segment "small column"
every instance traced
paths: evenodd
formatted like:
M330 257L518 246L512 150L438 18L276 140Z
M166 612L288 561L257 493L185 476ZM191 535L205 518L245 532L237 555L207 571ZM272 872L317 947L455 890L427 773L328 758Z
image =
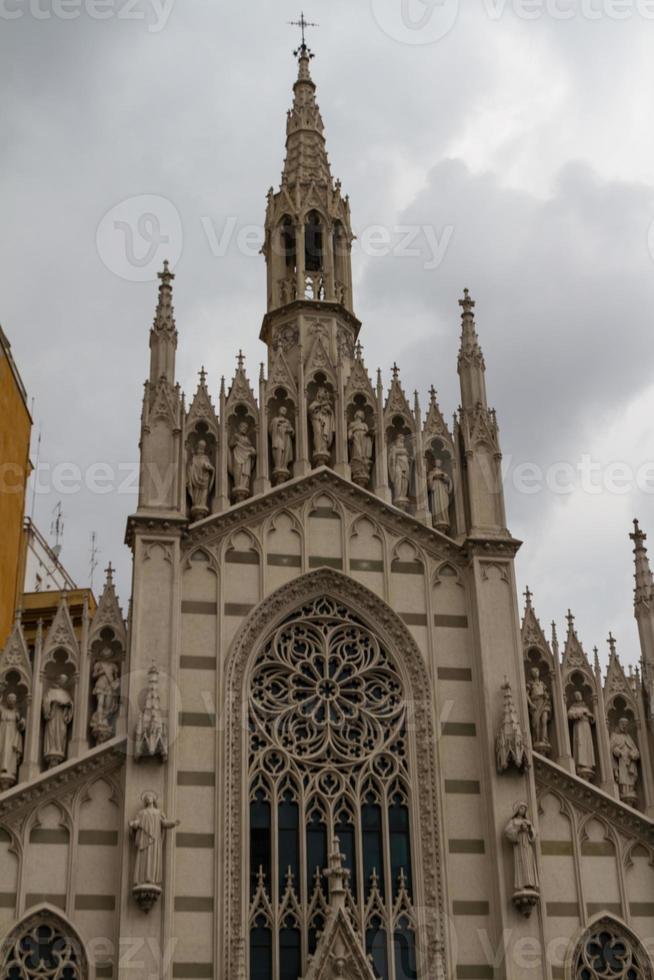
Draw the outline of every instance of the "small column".
M229 491L227 465L228 439L228 434L226 414L226 402L225 379L223 375L221 379L220 398L219 439L217 484L217 491L215 497L215 508L218 513L229 509Z
M574 772L574 766L571 749L566 700L563 686L558 639L556 629L556 624L552 621L552 651L554 663L554 692L555 704L554 719L559 753L556 761L563 768L570 772Z
M323 272L325 296L325 300L329 302L334 302L336 297L335 292L334 257L333 248L333 234L329 231L329 239L327 240L328 229L323 227Z
M337 387L335 411L336 409L335 457L335 464L334 468L337 473L347 479L352 478L348 459L347 442L346 408L345 403L345 387L343 363L339 353L336 370Z
M270 488L268 446L268 407L266 399L266 386L264 374L264 366L263 361L260 366L259 387L259 423L257 431L257 461L256 474L254 482L254 493L264 493Z
M416 519L432 527L432 517L428 505L425 460L423 446L421 412L417 389L414 393L415 444L415 468L416 490Z
M43 635L42 620L39 620L37 625L32 680L31 702L28 713L24 758L21 767L20 782L35 778L41 772L40 759L40 745L43 687L42 663Z
M375 484L374 491L377 496L387 503L392 503L392 496L388 481L388 461L384 422L384 400L381 372L378 368L376 389L377 399L377 412L375 466Z
M643 688L639 679L636 696L638 711L636 722L638 745L641 757L641 769L643 784L643 790L646 815L650 818L654 817L654 774L646 721L646 714L643 696Z
M88 599L85 595L83 606L81 639L80 646L80 661L79 670L76 677L75 694L75 708L70 746L68 757L73 758L81 755L89 748L88 731L88 710L90 675L90 658L88 646L89 640L89 620Z
M596 729L600 758L600 770L601 776L600 789L619 800L619 792L614 780L611 755L609 731L604 702L602 676L597 647L594 647L594 667L596 691L593 698L595 707Z
M298 383L297 422L297 458L293 468L293 474L295 477L307 475L311 469L308 446L307 409L307 393L305 389L303 347L299 344L298 353Z
M302 300L305 295L305 231L304 222L301 222L296 229L296 291L298 300Z

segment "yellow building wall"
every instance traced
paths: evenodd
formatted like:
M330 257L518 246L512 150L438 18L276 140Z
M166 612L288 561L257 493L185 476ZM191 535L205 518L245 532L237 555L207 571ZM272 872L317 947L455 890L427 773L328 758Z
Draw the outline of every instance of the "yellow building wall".
M4 644L13 622L18 582L18 572L20 561L26 480L29 474L29 454L31 419L23 394L6 350L0 342L0 645Z

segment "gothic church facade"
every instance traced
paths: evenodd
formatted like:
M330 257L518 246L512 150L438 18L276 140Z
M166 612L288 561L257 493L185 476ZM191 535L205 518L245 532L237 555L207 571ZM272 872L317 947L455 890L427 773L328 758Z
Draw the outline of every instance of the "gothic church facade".
M352 295L350 205L331 175L307 47L300 47L281 186L269 192L266 219L267 310L260 333L268 359L254 388L240 354L234 377L213 403L204 371L188 408L176 380L172 270L161 271L142 415L140 493L126 536L134 558L129 621L124 621L110 571L96 612L84 611L80 640L63 597L53 624L28 645L19 616L0 660L0 980L211 978L223 980L525 980L654 980L654 586L641 530L635 525L636 611L643 657L642 674L625 674L612 640L607 674L587 656L569 615L565 642L541 629L529 592L521 621L514 571L518 543L507 529L502 490L498 425L487 396L473 300L465 290L461 306L460 410L451 429L432 391L426 410L407 397L395 367L387 389L366 370Z

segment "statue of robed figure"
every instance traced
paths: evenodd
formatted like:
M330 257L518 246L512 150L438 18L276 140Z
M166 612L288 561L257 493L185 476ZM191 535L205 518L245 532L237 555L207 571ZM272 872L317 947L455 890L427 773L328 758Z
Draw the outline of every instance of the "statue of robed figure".
M281 406L276 416L271 420L269 428L271 439L271 448L273 460L273 480L275 484L282 482L290 477L290 465L293 459L293 445L294 429L288 417L288 412L286 406Z
M150 910L161 894L163 877L163 846L165 831L179 825L180 820L168 820L159 808L156 793L146 792L143 796L144 806L129 824L134 838L135 856L132 894L145 913Z
M595 773L596 761L591 726L595 720L592 712L584 702L582 692L575 690L573 702L568 710L568 719L572 723L573 731L572 746L576 772L580 777L590 780Z
M187 481L188 491L191 498L191 517L195 520L203 518L209 514L208 497L213 487L215 476L215 469L206 451L207 445L204 440L199 440L196 448L193 452L187 468Z
M514 892L512 899L515 906L527 917L531 914L532 909L539 899L540 889L535 850L536 837L533 825L529 819L527 803L518 802L514 804L512 816L505 828L505 837L513 845L514 861Z
M66 675L62 674L51 685L44 695L43 699L42 712L45 723L43 747L43 755L48 768L52 768L65 760L67 748L68 728L72 720L74 711L72 698L66 689L68 679Z
M639 775L637 762L640 758L640 753L636 744L628 731L629 719L623 716L617 723L617 727L610 736L610 748L613 759L613 765L614 777L618 787L621 800L631 805L637 801L636 787L638 782Z
M17 708L17 699L15 693L8 693L4 705L0 706L0 791L4 791L16 783L18 770L23 751L23 740L22 733L25 728L25 723Z

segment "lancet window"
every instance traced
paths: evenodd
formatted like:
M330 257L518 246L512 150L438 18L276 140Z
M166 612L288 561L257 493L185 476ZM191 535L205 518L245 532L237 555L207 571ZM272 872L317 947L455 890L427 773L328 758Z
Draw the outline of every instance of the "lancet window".
M373 632L344 606L330 598L318 598L295 612L270 634L253 663L249 684L250 980L296 980L305 972L326 921L329 894L324 871L334 835L338 836L349 874L347 906L355 928L362 937L380 980L412 980L417 977L411 831L411 777L408 748L407 703L401 677L388 653Z
M652 969L645 953L631 935L610 919L603 919L597 923L584 935L575 954L573 974L574 980L652 980Z

